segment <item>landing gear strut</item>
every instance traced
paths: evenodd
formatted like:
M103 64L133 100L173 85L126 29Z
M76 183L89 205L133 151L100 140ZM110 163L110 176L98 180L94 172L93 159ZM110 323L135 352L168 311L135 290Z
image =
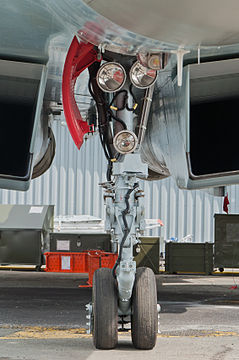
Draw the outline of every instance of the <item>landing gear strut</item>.
M106 230L111 232L114 251L118 250L118 259L113 270L102 268L96 271L94 275L93 286L93 338L95 347L99 349L112 349L117 345L118 335L118 320L120 325L125 317L131 318L131 332L133 345L138 349L152 349L155 345L158 328L157 295L155 277L153 271L148 268L138 268L136 271L136 264L133 258L133 246L140 242L139 237L144 228L144 209L142 201L143 193L139 188L139 184L134 173L117 174L117 167L112 170L115 175L115 181L103 184L105 189L106 215Z

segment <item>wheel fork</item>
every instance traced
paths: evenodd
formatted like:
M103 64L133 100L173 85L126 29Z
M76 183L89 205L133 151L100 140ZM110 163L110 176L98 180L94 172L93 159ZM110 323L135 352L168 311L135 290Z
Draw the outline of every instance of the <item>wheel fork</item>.
M146 175L147 170L147 166L141 162L139 154L129 154L125 158L123 163L113 163L113 170L114 182L104 183L105 191L106 217L105 224L106 231L111 233L112 249L113 252L118 251L119 256L113 271L114 275L117 280L119 307L119 315L130 315L131 311L131 300L133 288L135 280L136 267L136 263L133 258L133 247L140 242L139 236L143 234L145 229L143 197L144 197L143 191L139 189L139 182L136 175ZM132 168L135 168L136 163L138 172L132 173Z

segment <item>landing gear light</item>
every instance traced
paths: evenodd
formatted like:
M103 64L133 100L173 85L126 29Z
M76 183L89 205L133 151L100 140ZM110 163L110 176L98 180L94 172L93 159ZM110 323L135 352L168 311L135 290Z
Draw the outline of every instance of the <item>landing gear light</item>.
M123 86L126 80L126 73L124 68L119 63L113 62L105 62L99 69L97 75L97 83L101 90L105 91L106 92L115 92L120 90Z
M127 130L123 130L116 134L116 135L114 138L113 143L115 148L119 153L123 154L127 154L131 153L136 149L138 141L136 135L132 132Z
M150 69L144 66L138 61L132 65L132 66L130 70L130 78L133 85L138 88L145 89L149 87L154 84L157 78L157 71L153 69Z

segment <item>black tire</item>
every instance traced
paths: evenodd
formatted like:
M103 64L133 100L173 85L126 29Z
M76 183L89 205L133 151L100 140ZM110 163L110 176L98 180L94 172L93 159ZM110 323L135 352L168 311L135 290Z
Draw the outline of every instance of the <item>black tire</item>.
M131 331L133 345L138 349L150 350L155 346L157 337L158 325L157 302L157 294L155 276L153 272L150 268L142 267L137 269L136 274L135 282L133 290L132 301Z
M111 269L105 268L100 268L95 271L93 279L93 290L92 294L93 298L93 338L94 346L98 349L112 349L116 347L118 340L118 299L116 286L116 282L113 276Z
M35 270L37 272L41 272L41 265L36 265Z

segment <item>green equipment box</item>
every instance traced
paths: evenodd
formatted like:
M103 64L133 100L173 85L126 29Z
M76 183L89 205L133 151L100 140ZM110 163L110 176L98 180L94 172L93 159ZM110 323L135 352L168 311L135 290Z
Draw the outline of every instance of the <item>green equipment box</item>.
M49 241L49 235L53 228L54 206L52 205L47 206L29 205L0 205L0 264L4 265L8 264L12 264L35 265L39 267L43 264L43 256L45 243Z
M147 267L151 268L154 272L155 274L159 274L160 256L160 254L159 237L148 236L141 236L140 239L141 243L135 246L134 249L134 259L136 262L136 266L139 267Z
M167 242L165 250L165 271L169 273L186 272L211 274L213 271L213 243L183 243Z
M111 238L110 234L102 233L72 233L65 231L67 232L54 232L50 234L50 252L80 252L88 250L102 250L107 252L111 252Z
M220 269L224 269L225 267L230 268L239 268L239 215L229 214L231 215L225 214L215 214L215 251L214 266Z

